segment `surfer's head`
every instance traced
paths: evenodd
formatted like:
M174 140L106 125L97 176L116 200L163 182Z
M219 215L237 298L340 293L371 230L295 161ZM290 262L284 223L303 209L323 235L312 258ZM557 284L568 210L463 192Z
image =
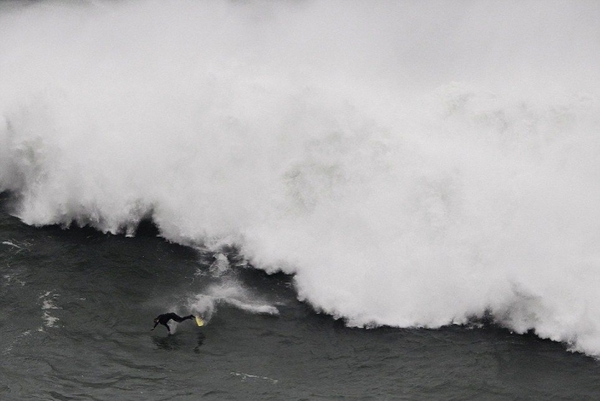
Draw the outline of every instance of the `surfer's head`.
M159 321L159 317L157 317L153 319L153 321L154 323L158 323Z

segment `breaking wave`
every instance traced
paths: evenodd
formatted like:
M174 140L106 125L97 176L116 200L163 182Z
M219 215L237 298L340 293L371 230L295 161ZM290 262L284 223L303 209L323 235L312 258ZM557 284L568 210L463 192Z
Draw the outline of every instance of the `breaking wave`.
M600 98L597 69L600 59L600 6L590 2L467 2L249 1L181 1L89 1L75 6L61 2L11 3L0 5L0 190L10 192L16 201L14 213L29 225L89 225L103 231L133 235L140 220L152 218L164 238L188 245L203 245L216 250L233 243L256 269L293 274L299 298L321 311L346 320L352 326L440 327L487 315L519 334L531 330L541 337L567 343L574 350L600 356Z

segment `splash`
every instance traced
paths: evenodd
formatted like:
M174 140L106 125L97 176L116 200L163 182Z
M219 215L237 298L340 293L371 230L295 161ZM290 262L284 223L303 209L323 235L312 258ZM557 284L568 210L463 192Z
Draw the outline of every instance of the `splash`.
M152 218L165 238L187 245L219 248L234 244L256 268L294 274L299 298L353 326L441 327L489 314L498 322L520 333L530 330L591 355L600 355L600 297L596 294L600 278L600 157L600 88L597 70L600 54L598 5L586 2L524 2L508 5L495 2L453 3L352 2L98 1L73 5L57 2L1 6L0 20L0 190L11 192L18 203L15 213L27 224L89 225L103 231L133 235L141 219Z

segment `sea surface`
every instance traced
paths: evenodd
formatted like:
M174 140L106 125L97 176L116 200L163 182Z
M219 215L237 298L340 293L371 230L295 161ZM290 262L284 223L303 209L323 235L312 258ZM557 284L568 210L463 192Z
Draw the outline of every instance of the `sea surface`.
M0 221L1 250L0 327L2 361L0 379L0 395L3 400L358 400L516 400L595 400L600 390L600 363L580 353L567 352L564 345L528 334L518 335L492 325L452 326L439 329L347 328L342 321L316 312L296 299L291 278L282 274L269 275L248 266L230 266L219 274L210 271L214 254L196 251L157 238L151 226L134 238L99 233L90 229L32 228L3 212ZM197 296L211 294L214 306L207 326L197 328L192 322L182 322L170 337L162 326L151 332L152 318L167 311L196 312ZM226 255L235 260L237 254Z
M579 0L468 1L306 0L61 0L15 1L0 1L0 400L83 400L276 400L572 400L597 399L600 347L600 2ZM153 317L166 312L203 315L208 324L199 328L191 321L151 331Z

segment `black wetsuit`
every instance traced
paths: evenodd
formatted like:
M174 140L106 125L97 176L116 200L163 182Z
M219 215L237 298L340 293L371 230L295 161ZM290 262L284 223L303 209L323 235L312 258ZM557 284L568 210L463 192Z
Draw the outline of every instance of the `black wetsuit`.
M186 320L195 318L194 317L194 315L189 315L182 318L176 314L171 312L171 313L162 314L158 316L154 319L154 327L150 330L154 330L158 324L160 324L164 325L167 329L170 334L170 329L167 323L171 320L173 320L179 323Z

